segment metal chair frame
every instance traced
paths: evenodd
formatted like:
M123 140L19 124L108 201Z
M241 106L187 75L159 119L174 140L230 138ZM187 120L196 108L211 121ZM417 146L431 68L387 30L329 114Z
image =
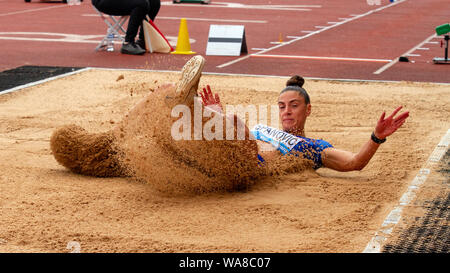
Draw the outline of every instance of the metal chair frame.
M94 7L94 8L106 24L108 26L106 35L104 36L102 40L97 46L95 50L97 51L102 50L106 50L108 41L108 37L111 33L113 36L113 41L117 41L123 43L125 40L126 29L124 29L123 25L128 21L129 17L129 15L119 16L104 14Z

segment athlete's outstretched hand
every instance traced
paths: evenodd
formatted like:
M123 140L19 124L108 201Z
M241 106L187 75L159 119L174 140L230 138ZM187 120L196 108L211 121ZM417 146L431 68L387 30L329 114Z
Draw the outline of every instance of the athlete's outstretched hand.
M393 117L402 109L402 105L396 109L394 111L391 115L386 118L385 117L386 112L383 112L383 113L378 121L374 132L376 137L380 139L384 139L392 134L399 128L403 125L406 119L409 115L409 111L407 111L401 114L397 117Z
M222 104L221 104L219 96L217 93L213 95L213 94L209 85L207 85L206 88L203 88L203 92L200 93L202 100L203 105L206 106L210 107L214 109L220 109L220 112L224 111L223 110Z

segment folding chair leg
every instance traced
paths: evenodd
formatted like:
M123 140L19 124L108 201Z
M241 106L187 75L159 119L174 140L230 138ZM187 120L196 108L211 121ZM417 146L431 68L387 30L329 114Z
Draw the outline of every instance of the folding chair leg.
M106 50L108 42L108 36L112 34L113 38L112 37L113 42L118 42L122 43L125 41L125 37L126 31L123 27L124 24L128 21L129 17L130 16L120 16L106 15L101 12L94 7L94 8L103 20L107 26L107 32L100 43L97 46L95 50L97 51L102 50Z

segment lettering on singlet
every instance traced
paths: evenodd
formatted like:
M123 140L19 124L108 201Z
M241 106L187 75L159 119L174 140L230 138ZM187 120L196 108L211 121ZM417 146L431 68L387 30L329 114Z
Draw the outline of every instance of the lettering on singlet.
M263 141L270 143L284 155L290 152L298 143L302 141L302 139L296 136L275 128L270 127L265 125L257 124L251 131L255 139Z
M298 155L298 153L303 154L303 157L313 161L314 163L314 169L320 168L322 165L322 161L321 154L324 149L334 147L329 143L320 139L314 139L293 135L281 130L264 125L258 124L251 130L251 132L255 139L269 143L283 155L290 154ZM259 161L264 163L264 159L258 154Z

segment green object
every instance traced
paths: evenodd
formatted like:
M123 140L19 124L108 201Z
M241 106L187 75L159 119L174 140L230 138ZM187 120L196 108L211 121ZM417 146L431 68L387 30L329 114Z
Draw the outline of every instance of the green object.
M437 35L442 35L446 34L450 32L450 24L448 23L446 24L444 24L440 26L436 27L436 31Z

